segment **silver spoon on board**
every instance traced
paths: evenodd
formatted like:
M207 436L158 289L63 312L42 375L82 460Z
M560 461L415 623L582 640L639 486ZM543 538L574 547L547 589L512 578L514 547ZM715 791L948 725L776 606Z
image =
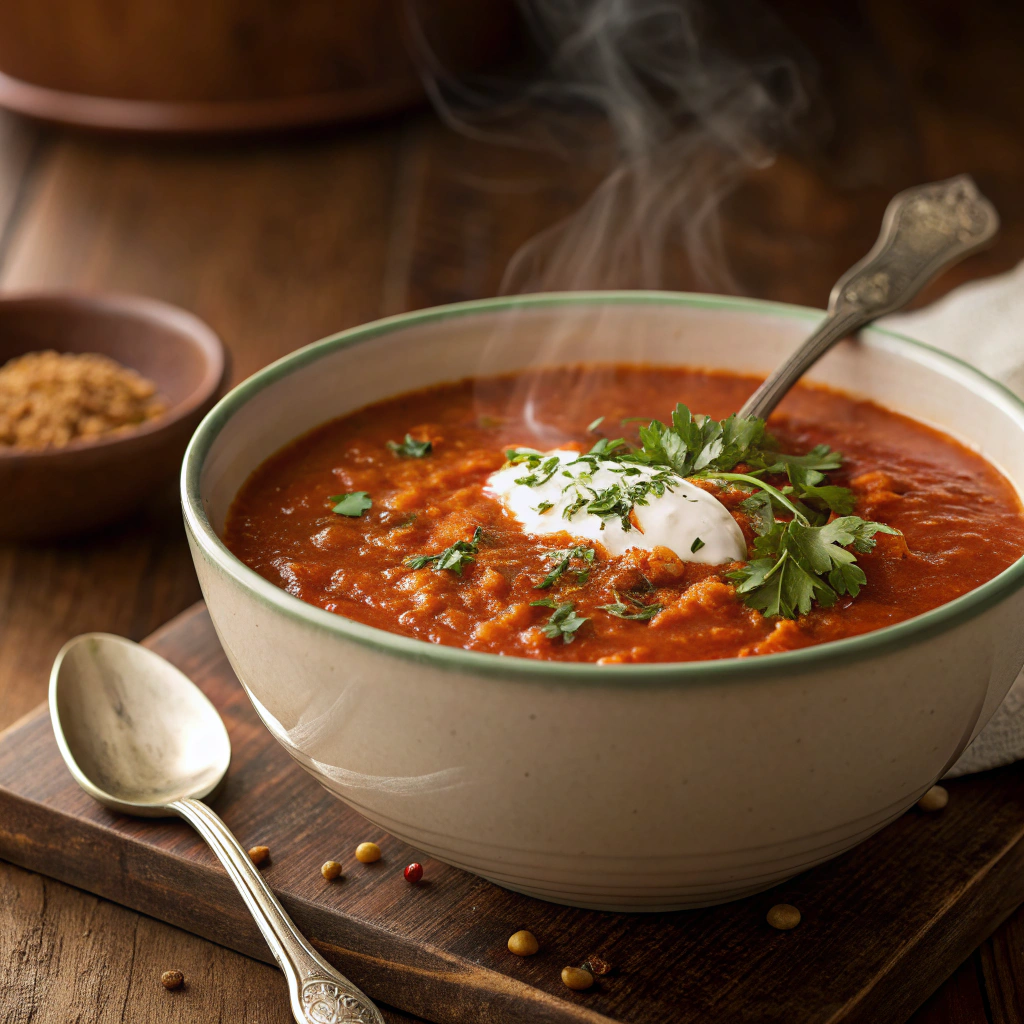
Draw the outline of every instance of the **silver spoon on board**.
M58 654L51 675L49 693L51 720L60 751L77 783L99 802L121 813L149 817L180 816L190 823L207 841L237 887L287 979L293 1016L301 1024L330 1024L344 1020L353 1024L385 1024L374 1002L326 962L301 935L241 845L220 818L201 800L215 790L227 772L231 754L229 737L218 711L190 680L159 655L124 638L93 632L69 641Z
M868 254L841 277L831 291L827 316L809 338L767 378L741 408L740 416L766 419L798 379L832 346L877 318L903 308L934 276L984 246L996 235L1000 221L993 205L981 194L970 175L961 175L946 180L913 187L899 193L887 205L878 239Z

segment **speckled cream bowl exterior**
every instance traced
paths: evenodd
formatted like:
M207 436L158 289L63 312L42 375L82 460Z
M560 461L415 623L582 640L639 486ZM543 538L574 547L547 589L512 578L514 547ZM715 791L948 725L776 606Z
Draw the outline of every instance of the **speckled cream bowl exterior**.
M952 764L997 707L1024 663L1024 562L940 609L870 634L789 653L712 662L624 666L571 665L468 652L384 632L312 607L266 581L235 558L220 540L226 513L239 487L264 458L309 428L370 402L436 382L544 363L623 360L766 373L810 331L820 311L738 299L651 293L579 293L481 301L412 313L353 329L298 351L256 374L225 397L199 427L186 456L182 480L185 520L203 591L226 654L266 725L294 758L332 792L384 829L422 851L515 890L562 903L608 910L665 910L713 904L756 892L850 848L905 811ZM992 460L1024 491L1024 406L1011 394L966 365L914 342L874 329L836 348L808 376L948 430Z

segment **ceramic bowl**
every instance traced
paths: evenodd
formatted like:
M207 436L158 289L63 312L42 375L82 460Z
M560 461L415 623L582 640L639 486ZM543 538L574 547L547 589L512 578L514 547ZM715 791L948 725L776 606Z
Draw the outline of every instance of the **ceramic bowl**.
M38 350L104 354L150 378L169 405L165 414L130 431L73 441L65 447L41 450L0 447L0 540L21 540L64 537L111 523L132 513L161 486L175 476L190 435L213 404L227 379L226 351L215 333L195 316L179 308L151 299L123 296L52 293L0 298L0 365L17 356Z
M928 613L876 632L793 652L711 662L613 666L543 662L464 651L387 633L309 606L247 569L220 541L230 500L262 459L305 430L375 399L478 372L498 372L541 363L625 360L766 373L795 347L823 314L816 310L736 299L651 293L596 293L490 300L413 313L344 332L288 356L237 387L206 417L189 446L181 479L186 523L202 588L223 647L264 722L292 756L332 792L390 833L435 857L533 897L607 910L665 910L714 904L762 890L853 846L905 811L949 768L999 705L1024 663L1024 559L975 591ZM940 427L981 451L1024 490L1024 404L1000 386L947 355L878 329L835 348L808 376Z

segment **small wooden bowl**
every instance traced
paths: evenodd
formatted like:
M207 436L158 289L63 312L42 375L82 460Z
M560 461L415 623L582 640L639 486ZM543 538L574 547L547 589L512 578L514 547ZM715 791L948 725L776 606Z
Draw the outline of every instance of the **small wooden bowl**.
M63 537L111 523L135 512L147 498L177 472L191 433L216 399L227 378L227 354L218 336L198 318L179 308L146 298L61 293L0 297L0 365L18 355L50 348L59 352L104 354L150 378L168 405L167 412L135 429L95 439L76 440L61 448L33 450L0 446L0 540L21 540Z

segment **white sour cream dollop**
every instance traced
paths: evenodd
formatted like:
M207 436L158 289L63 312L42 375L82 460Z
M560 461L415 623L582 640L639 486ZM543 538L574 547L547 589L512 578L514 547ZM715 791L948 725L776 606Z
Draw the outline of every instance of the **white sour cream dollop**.
M540 536L562 532L599 543L612 555L621 555L631 548L652 549L666 546L683 560L707 564L720 564L747 559L746 543L739 525L717 498L689 482L674 476L663 495L648 494L648 504L633 507L642 532L634 528L625 531L617 518L604 519L580 509L567 520L562 513L576 499L576 488L564 490L571 481L564 473L569 472L574 479L591 470L587 463L570 464L579 458L578 451L556 450L541 454L543 459L557 457L561 465L546 482L532 486L515 482L534 473L523 464L506 466L489 477L484 489L498 499L528 534ZM624 480L616 462L600 460L587 485L597 493ZM654 468L637 467L648 480L660 472ZM540 513L537 509L548 504L552 507Z

